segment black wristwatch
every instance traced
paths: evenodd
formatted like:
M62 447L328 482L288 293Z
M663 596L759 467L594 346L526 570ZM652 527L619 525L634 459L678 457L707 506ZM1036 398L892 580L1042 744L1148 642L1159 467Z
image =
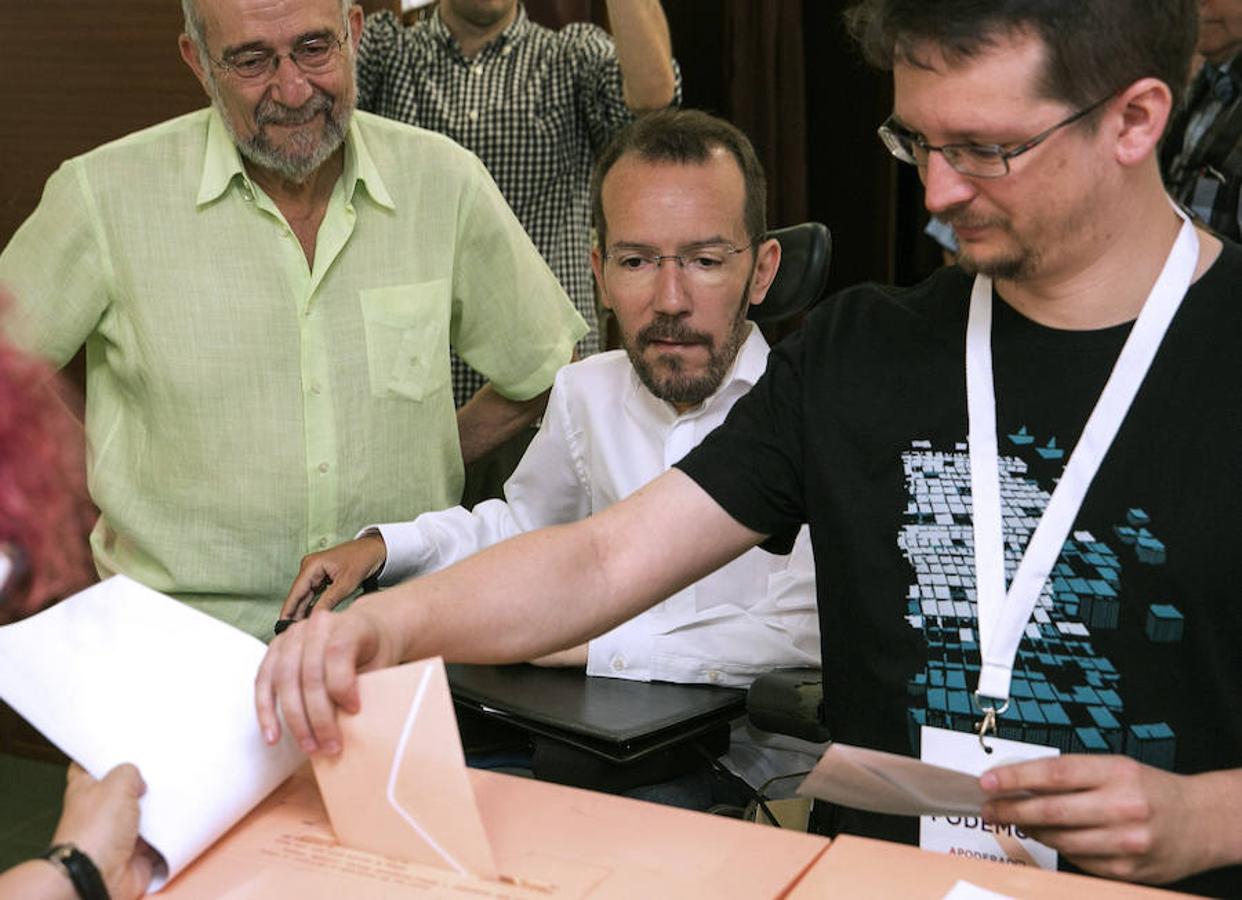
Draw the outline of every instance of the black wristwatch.
M90 858L71 843L59 843L49 848L42 857L57 867L68 877L81 900L110 900L109 894L99 871Z

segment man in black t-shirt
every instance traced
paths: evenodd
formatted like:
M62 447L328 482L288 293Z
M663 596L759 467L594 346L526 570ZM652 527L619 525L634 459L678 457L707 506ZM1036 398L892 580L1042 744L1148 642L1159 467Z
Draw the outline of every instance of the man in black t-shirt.
M444 572L357 605L343 616L318 615L274 642L256 683L260 722L274 741L276 696L291 730L309 751L338 749L334 707L356 708L355 672L433 654L473 663L523 659L589 638L753 546L787 547L800 522L810 522L816 560L828 725L840 741L928 758L928 744L965 747L989 704L999 713L996 732L1031 753L980 777L988 821L1015 826L1087 872L1220 893L1236 891L1242 859L1242 669L1235 660L1242 627L1235 591L1242 572L1231 542L1242 512L1232 461L1242 437L1242 378L1232 347L1242 329L1242 251L1182 223L1163 189L1155 155L1194 44L1194 0L1047 0L1039 4L966 0L867 0L850 12L851 26L873 60L894 70L895 104L880 134L893 155L920 168L928 210L956 228L961 264L908 291L863 286L843 293L810 316L802 332L773 352L766 375L698 449L633 497L582 523L509 541ZM920 823L845 811L829 827L912 841ZM1015 651L1006 658L993 639L1030 583L1030 611L1016 618ZM1026 551L1047 554L1047 577L1027 578ZM992 685L999 658L1010 667L995 694ZM995 611L1011 576L1011 600Z

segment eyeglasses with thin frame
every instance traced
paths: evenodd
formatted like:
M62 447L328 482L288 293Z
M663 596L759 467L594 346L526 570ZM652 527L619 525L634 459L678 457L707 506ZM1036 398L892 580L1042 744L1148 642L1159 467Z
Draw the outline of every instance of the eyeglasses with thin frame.
M923 136L906 128L891 117L878 128L877 134L890 153L899 161L922 168L926 166L931 152L940 152L948 164L960 174L982 178L998 178L1007 175L1010 170L1009 161L1035 148L1057 131L1081 120L1113 98L1113 93L1076 112L1029 139L1007 149L1004 145L966 143L937 146L928 143Z
M624 289L642 288L651 285L664 261L675 261L682 275L704 287L716 287L728 281L728 263L734 257L751 249L757 243L753 241L742 248L728 242L716 242L693 245L681 248L675 254L659 254L653 248L633 247L612 248L603 255L606 277L617 287Z
M286 53L279 53L269 48L245 49L228 54L221 61L207 56L215 66L246 81L256 81L270 77L277 71L281 60L287 58L303 73L312 75L325 73L331 69L348 36L348 30L345 38L331 33L308 36L300 41Z

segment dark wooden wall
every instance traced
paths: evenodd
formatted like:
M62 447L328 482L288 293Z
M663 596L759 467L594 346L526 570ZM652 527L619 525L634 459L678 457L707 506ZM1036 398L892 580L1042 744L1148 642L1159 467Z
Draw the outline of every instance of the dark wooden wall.
M83 3L79 0L0 0L0 247L37 203L45 180L62 160L135 130L205 105L206 99L197 81L180 59L176 41L182 29L181 7L177 0L115 0ZM386 0L369 0L362 5L375 9L387 5Z
M37 204L44 181L62 160L135 129L203 105L202 90L180 61L175 40L181 30L180 6L173 0L120 0L108 3L85 3L63 0L0 0L0 161L0 246Z

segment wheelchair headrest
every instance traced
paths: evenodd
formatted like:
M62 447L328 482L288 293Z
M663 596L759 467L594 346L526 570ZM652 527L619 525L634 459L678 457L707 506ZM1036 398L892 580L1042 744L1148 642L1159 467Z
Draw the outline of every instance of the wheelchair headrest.
M828 228L820 222L808 222L770 231L768 237L777 239L781 246L781 260L777 274L763 302L750 308L748 317L755 322L777 322L809 309L823 298L827 283L831 250L831 236Z

